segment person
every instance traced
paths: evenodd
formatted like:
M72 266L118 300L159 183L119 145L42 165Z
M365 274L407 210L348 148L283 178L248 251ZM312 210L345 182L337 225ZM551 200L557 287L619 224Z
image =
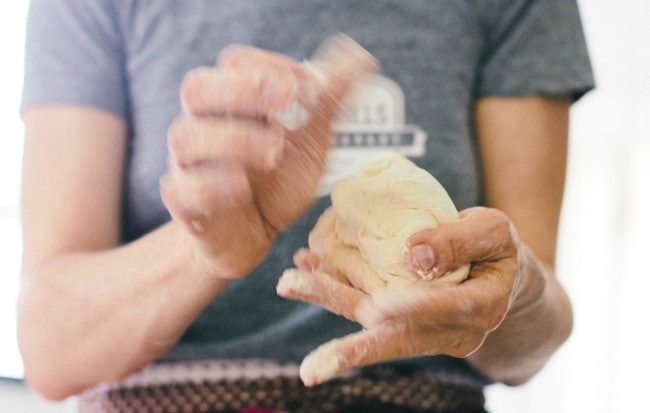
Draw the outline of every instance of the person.
M594 86L576 1L557 0L441 1L176 1L32 0L29 13L22 108L25 130L22 213L24 236L23 272L18 312L18 337L28 383L47 399L59 400L109 382L118 388L147 370L203 361L235 393L253 395L261 391L249 373L256 366L283 391L267 403L240 397L236 407L222 405L233 396L213 391L211 409L302 411L290 404L299 399L317 411L483 411L482 388L495 381L517 386L531 378L567 338L572 327L571 305L555 273L555 249L565 174L570 105ZM471 262L470 278L454 288L426 288L372 297L340 287L338 296L317 289L310 296L278 297L275 286L282 271L294 265L292 255L307 244L307 235L328 203L330 186L378 153L389 150L404 154L441 181L460 211L460 221L413 235L404 260L416 272L439 275ZM358 49L339 56L314 57L315 70L305 62L323 40L342 32L374 56L381 69L358 86L361 76L375 69ZM308 375L307 387L296 384L297 366L314 348L333 339L329 375ZM309 116L295 128L283 125L279 117L296 97ZM341 112L351 94L355 102ZM310 265L296 256L297 266Z

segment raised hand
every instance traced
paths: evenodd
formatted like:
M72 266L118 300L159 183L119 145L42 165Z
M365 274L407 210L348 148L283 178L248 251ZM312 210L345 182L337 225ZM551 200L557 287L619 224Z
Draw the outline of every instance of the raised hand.
M233 278L245 275L261 262L277 234L296 220L312 202L316 187L325 168L326 157L331 145L331 125L340 112L343 100L361 77L377 69L377 63L365 50L348 38L338 37L327 42L309 62L299 63L285 56L245 46L231 46L220 55L216 68L200 68L188 74L181 87L183 112L169 128L169 171L161 181L161 195L174 220L186 228L196 242L198 259L204 259L217 277Z
M328 274L332 271L321 258L306 250L299 251L293 259L300 270L286 274L278 283L278 293L284 297L316 304L361 324L364 329L360 332L325 343L306 357L301 366L301 376L306 385L315 385L354 367L410 357L445 354L457 357L466 357L479 348L489 333L497 328L508 313L526 274L535 270L529 264L517 234L505 215L496 210L484 208L474 208L462 211L460 221L415 234L406 245L405 263L415 274L419 271L434 271L434 279L467 263L472 263L469 278L460 284L438 284L434 282L418 282L408 286L376 292L370 295L347 284L339 274ZM348 272L363 270L355 260L349 260Z

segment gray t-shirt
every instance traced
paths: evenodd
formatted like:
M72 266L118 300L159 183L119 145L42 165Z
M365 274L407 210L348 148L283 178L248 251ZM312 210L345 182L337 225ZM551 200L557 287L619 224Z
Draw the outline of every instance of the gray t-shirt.
M213 65L219 50L232 43L247 44L288 54L297 59L308 58L324 38L341 31L359 42L381 61L382 73L362 94L358 104L336 127L337 148L331 156L330 170L313 209L291 229L279 237L265 262L248 277L236 281L201 314L166 359L223 358L264 358L299 362L310 350L331 338L359 330L359 326L315 307L278 298L274 288L281 271L291 266L292 252L306 245L306 236L323 208L328 205L327 188L335 180L350 173L376 153L387 150L403 153L437 177L460 209L481 204L481 187L472 123L473 104L479 97L569 94L577 99L594 85L576 2L572 0L205 0L182 1L94 0L32 0L28 26L23 107L45 104L84 104L112 112L127 120L130 132L123 204L123 242L134 240L170 219L158 193L158 178L166 171L166 128L180 111L178 88L185 73L196 66ZM416 363L434 369L445 369L473 375L464 362L445 357L431 357Z

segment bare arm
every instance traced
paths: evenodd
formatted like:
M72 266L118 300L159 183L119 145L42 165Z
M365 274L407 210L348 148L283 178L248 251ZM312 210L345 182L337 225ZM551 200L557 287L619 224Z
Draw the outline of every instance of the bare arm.
M557 226L565 173L568 100L526 99L488 99L478 103L477 119L489 207L475 207L460 212L460 220L414 234L407 243L404 264L416 274L427 274L427 279L437 278L467 263L472 263L468 279L458 285L443 286L432 283L419 283L411 287L376 292L369 295L327 274L327 264L314 252L301 252L293 260L300 269L298 282L287 282L279 287L280 294L288 298L317 303L364 325L363 331L326 343L307 356L301 367L301 375L306 384L313 385L353 367L407 357L443 354L467 358L475 367L493 380L516 385L527 380L541 368L553 352L567 337L572 324L570 305L553 272ZM340 272L359 271L359 260L351 259ZM326 249L335 252L339 241L335 238L323 240Z
M558 223L564 187L567 152L568 118L570 102L569 98L530 98L516 99L488 98L478 102L476 110L476 124L484 175L487 206L501 210L509 217L526 247L521 248L521 284L507 316L497 329L488 335L484 344L468 359L479 369L495 380L517 385L527 380L544 365L548 358L568 336L572 327L572 313L569 300L556 277L554 266Z
M117 379L148 364L166 351L195 316L226 284L210 276L194 257L189 236L172 222L128 246L118 247L119 209L125 139L125 125L120 119L98 110L66 107L49 107L29 110L24 117L26 127L23 195L24 251L22 288L19 309L19 339L27 380L48 398L59 399L79 391L97 382Z
M245 276L263 260L277 233L288 227L308 208L323 170L330 143L330 126L343 100L358 78L376 69L375 60L353 41L343 38L329 43L316 64L323 74L317 79L308 68L287 57L248 47L233 47L222 54L217 68L189 72L180 89L183 111L169 130L169 171L161 183L161 195L173 220L130 244L118 246L121 193L127 125L115 116L95 109L76 107L31 107L24 115L26 129L23 192L24 258L18 321L20 346L28 382L47 398L60 399L101 382L119 379L155 360L168 350L202 309L217 296L230 279ZM273 117L292 104L295 97L313 115L290 131Z

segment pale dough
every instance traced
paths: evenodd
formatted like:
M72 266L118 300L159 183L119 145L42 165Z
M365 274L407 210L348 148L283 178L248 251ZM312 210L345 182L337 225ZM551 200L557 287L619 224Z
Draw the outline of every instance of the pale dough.
M427 274L419 274L423 281L417 280L402 262L409 237L422 230L436 227L459 220L458 212L444 188L432 175L401 155L389 153L380 156L360 169L356 175L338 182L331 193L332 207L323 215L310 235L310 249L322 257L328 267L336 269L339 277L344 276L351 285L370 293L389 287L417 282L436 282L459 283L467 277L469 269L467 265L454 272L429 281ZM349 271L352 262L357 271Z

